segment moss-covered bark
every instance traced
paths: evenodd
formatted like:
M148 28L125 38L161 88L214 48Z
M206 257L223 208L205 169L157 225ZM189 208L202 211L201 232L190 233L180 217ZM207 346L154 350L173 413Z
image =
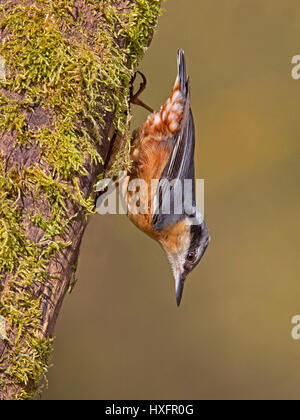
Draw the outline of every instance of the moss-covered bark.
M116 128L127 135L128 129L125 115L129 112L129 86L131 78L152 37L160 9L160 0L34 0L1 0L0 5L0 56L5 59L6 77L0 79L0 399L27 399L35 395L46 372L53 342L51 337L64 296L73 280L81 239L94 204L94 186L103 169L103 163L109 151L109 138ZM127 148L121 150L114 168L118 170L129 164Z

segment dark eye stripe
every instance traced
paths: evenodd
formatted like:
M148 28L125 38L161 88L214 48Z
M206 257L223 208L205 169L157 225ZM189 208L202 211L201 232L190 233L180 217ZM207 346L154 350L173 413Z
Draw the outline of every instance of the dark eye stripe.
M201 236L202 230L201 225L192 225L190 229L191 235L191 241L188 253L188 255L194 253L199 247L201 242L202 234Z

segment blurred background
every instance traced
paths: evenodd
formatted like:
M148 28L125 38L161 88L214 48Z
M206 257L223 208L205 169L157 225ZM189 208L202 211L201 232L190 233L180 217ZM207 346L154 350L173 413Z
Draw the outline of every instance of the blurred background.
M299 189L300 81L291 79L292 57L300 53L299 39L300 6L298 0L170 0L164 3L165 13L160 19L158 30L140 68L148 77L148 87L142 99L157 110L170 93L176 74L176 54L178 47L185 50L188 69L192 83L192 104L196 125L196 177L205 179L205 210L212 241L203 260L188 279L181 308L177 309L174 292L174 283L166 257L157 244L135 228L125 216L96 216L92 218L84 238L79 261L78 282L72 294L67 296L57 324L55 350L49 377L49 388L43 394L43 399L298 399L300 395L300 342L291 338L291 318L300 313L299 284L299 219L300 208ZM133 129L146 118L147 112L134 106Z

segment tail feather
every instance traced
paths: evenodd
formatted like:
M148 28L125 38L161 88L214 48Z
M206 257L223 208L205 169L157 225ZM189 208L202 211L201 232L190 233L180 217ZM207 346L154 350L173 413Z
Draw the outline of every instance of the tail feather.
M180 88L184 98L186 98L187 94L187 89L186 70L186 66L184 52L182 49L179 49L178 52L177 57L178 75L180 83Z
M149 116L144 126L153 137L160 137L161 139L170 138L179 130L186 103L188 99L189 89L189 82L186 78L186 67L184 53L182 49L178 50L177 59L178 72L174 87L169 98L161 108L159 112L155 112Z

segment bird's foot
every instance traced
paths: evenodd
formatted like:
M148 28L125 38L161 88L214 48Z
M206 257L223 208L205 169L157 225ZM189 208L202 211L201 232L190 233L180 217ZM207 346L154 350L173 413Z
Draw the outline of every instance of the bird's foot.
M130 102L133 104L140 106L144 108L153 114L154 110L152 108L139 99L139 97L143 92L146 88L147 82L147 80L144 74L139 71L137 71L134 75L131 82L130 95ZM134 95L133 90L133 85L137 75L138 74L142 77L142 81L138 90Z

